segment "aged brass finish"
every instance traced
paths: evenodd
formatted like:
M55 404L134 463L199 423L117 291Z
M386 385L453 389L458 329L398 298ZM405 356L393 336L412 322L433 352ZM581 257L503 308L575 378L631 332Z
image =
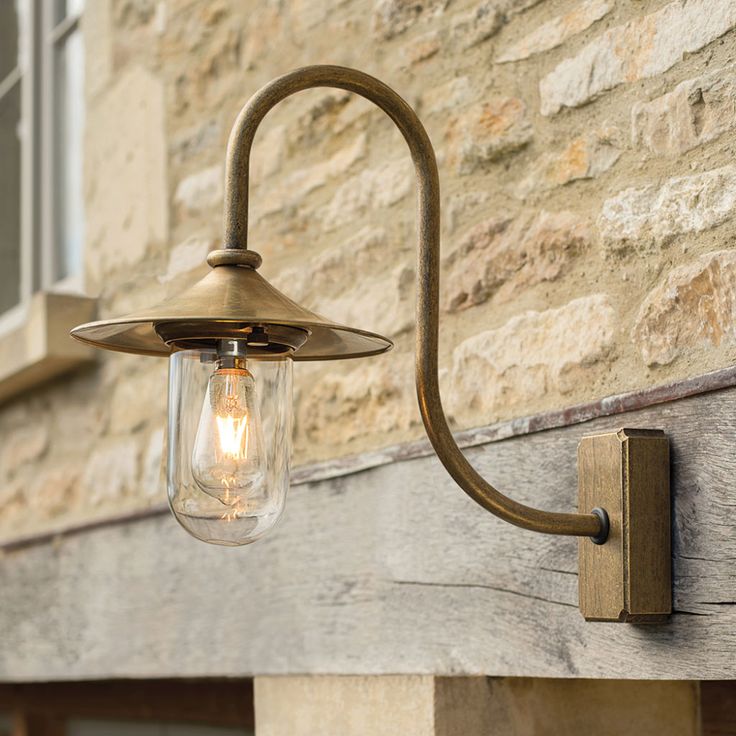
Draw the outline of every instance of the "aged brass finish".
M79 339L103 348L163 356L176 349L225 337L245 337L253 327L264 328L276 345L260 357L273 357L273 351L286 351L296 360L328 359L378 354L392 347L388 338L330 322L289 300L255 273L261 257L247 249L249 158L256 130L270 109L291 94L318 86L345 89L372 101L392 119L407 142L415 168L418 192L418 256L416 322L416 383L419 405L428 436L440 460L458 485L478 504L508 522L533 531L554 534L602 538L605 526L597 515L583 509L583 513L548 512L524 505L504 496L478 474L465 457L454 440L441 404L438 377L440 202L438 170L431 142L417 115L401 97L382 82L360 71L336 66L311 66L291 72L267 84L246 103L235 123L228 141L223 249L209 256L213 271L184 294L148 310L123 318L80 326L71 333ZM300 334L308 336L302 344L297 344Z
M604 504L609 516L611 528L607 544L598 546L585 539L579 541L579 599L581 612L587 620L639 623L657 623L666 619L671 610L669 443L663 431L622 429L617 431L582 438L578 450L579 488L579 509L584 511L596 504Z
M273 340L271 348L249 351L250 358L268 357L291 349L293 360L315 360L375 355L391 348L391 341L379 335L334 323L290 300L259 275L253 266L261 257L251 251L216 251L209 256L216 262L211 271L188 290L158 305L121 318L84 324L72 330L72 335L82 341L102 348L146 355L168 355L174 350L213 344L218 337L244 337L253 325L266 327ZM280 343L279 336L287 334L291 336ZM294 335L305 335L308 339L300 339ZM217 265L225 260L227 265Z

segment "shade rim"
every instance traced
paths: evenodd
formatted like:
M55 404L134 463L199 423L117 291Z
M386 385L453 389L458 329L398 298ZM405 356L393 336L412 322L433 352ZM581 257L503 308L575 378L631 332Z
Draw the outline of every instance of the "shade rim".
M90 322L76 326L69 332L72 338L91 346L112 351L155 357L167 357L186 348L164 342L156 331L156 325L164 323L190 323L240 325L247 324L249 320L230 317L189 317L184 321L180 315L174 316L163 315L154 318L130 316ZM308 337L304 345L287 355L253 356L256 360L272 360L287 357L297 361L335 360L375 356L393 349L394 342L385 336L369 331L329 322L293 320L268 320L258 319L257 324L265 326L271 325L298 328L307 331ZM137 328L143 328L138 344L131 344L123 338ZM100 332L117 327L121 329L105 337L94 336Z

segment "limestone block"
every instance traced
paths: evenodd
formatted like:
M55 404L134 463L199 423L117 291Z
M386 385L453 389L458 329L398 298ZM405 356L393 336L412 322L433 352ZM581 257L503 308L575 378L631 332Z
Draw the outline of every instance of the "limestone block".
M439 52L442 44L441 34L437 31L433 30L415 39L403 47L402 52L403 61L405 67L411 67L430 58Z
M281 168L286 152L286 125L274 125L267 128L257 139L252 152L250 176L254 184L258 184L264 179L273 175Z
M595 178L613 167L621 155L621 143L618 129L611 126L606 126L589 132L573 139L560 151L544 153L537 162L532 165L529 173L516 188L517 196L524 198L534 191L547 191L574 181Z
M120 505L126 496L136 491L138 476L138 463L139 449L137 441L133 438L109 438L93 451L85 465L80 483L80 495L89 507L111 506Z
M436 15L441 14L449 3L449 0L376 0L373 10L372 25L373 34L379 40L388 40L404 32L418 21L421 15Z
M3 445L0 455L0 468L4 475L11 476L23 466L38 461L48 449L50 440L49 430L44 417L42 416L24 426L13 428Z
M413 181L413 171L410 160L402 157L376 167L364 169L339 186L328 203L317 213L321 220L323 228L328 232L351 223L359 216L378 208L389 207L397 203L410 193Z
M165 273L158 278L161 283L167 283L184 274L188 274L195 270L202 268L206 261L207 254L212 248L214 243L211 239L198 237L191 237L171 248Z
M468 76L459 76L441 84L432 87L424 91L421 98L421 110L428 115L443 113L448 110L455 110L471 102L474 98L474 93Z
M558 16L544 23L521 39L502 48L500 52L496 57L496 62L501 63L522 60L557 47L563 44L566 40L583 31L602 18L611 10L611 4L606 0L586 0L563 15Z
M610 29L597 37L575 55L564 60L540 81L541 111L543 115L553 115L564 107L578 107L620 84L654 76L666 71L680 61L683 54L697 51L724 34L736 25L736 5L730 0L675 0L653 13L636 17L627 23Z
M324 365L309 381L303 371L300 377L300 400L298 404L297 427L299 433L322 452L330 451L330 447L364 441L367 435L377 433L384 437L416 427L420 421L416 403L413 370L413 355L395 352L374 360L340 366Z
M720 168L702 173L670 178L662 186L650 185L645 187L625 189L604 202L598 221L598 225L603 245L611 253L630 247L642 253L653 247L657 248L667 245L677 235L706 231L732 218L736 210L736 166L729 164Z
M639 310L632 333L632 338L646 365L667 365L684 353L713 346L717 347L724 344L733 345L736 339L736 251L718 251L709 253L673 270L646 297Z
M128 374L116 382L110 397L110 427L113 432L124 434L136 431L165 413L166 397L164 389L167 381L167 360L156 360L147 362L144 366L146 370L132 375Z
M224 174L222 165L218 163L187 176L178 185L174 194L174 202L184 214L194 215L201 212L221 207L224 193Z
M306 167L301 168L278 180L272 188L259 197L259 203L253 219L256 223L265 217L290 210L300 205L305 197L314 191L326 186L330 181L343 175L357 162L365 157L367 148L367 135L361 132L354 140L325 160Z
M145 69L134 67L127 71L87 109L87 131L85 146L85 208L87 232L86 245L86 268L93 287L111 272L125 268L143 259L150 245L165 242L169 233L167 175L163 88L162 81Z
M515 97L497 97L482 101L472 106L451 121L446 133L448 145L448 163L462 175L470 174L481 165L521 149L531 141L533 136L533 128L527 116L527 109L523 100Z
M589 226L573 213L564 211L556 213L544 211L534 217L523 217L514 223L502 218L490 218L471 228L461 240L459 246L445 260L443 267L443 307L448 311L456 311L475 306L495 297L500 301L507 301L521 290L546 281L553 281L560 277L572 258L586 249L590 241Z
M504 5L494 0L486 0L470 10L455 14L451 21L451 34L456 45L461 49L466 50L478 45L492 36L502 27L506 18Z
M450 385L454 388L447 396L448 409L459 424L477 421L478 416L494 417L502 407L507 411L532 396L569 393L582 382L591 382L593 366L609 357L614 349L617 332L616 312L607 294L596 294L576 299L561 307L540 311L528 311L512 318L499 328L482 332L465 340L454 350Z
M164 448L165 429L163 426L152 430L143 456L141 474L140 488L142 495L155 501L163 502L166 496L166 486L163 460Z
M736 65L730 65L678 84L674 90L649 102L640 102L634 105L631 116L631 132L633 144L656 154L676 156L717 138L736 127L736 117L734 113L736 106Z

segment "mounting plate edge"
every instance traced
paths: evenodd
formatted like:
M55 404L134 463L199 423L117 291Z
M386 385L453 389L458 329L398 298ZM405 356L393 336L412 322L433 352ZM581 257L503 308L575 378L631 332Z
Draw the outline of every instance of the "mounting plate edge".
M662 623L672 611L670 482L669 465L669 440L661 430L621 429L616 431L583 437L578 447L579 512L588 513L595 507L606 509L610 519L610 534L605 544L597 545L587 538L579 539L579 597L580 611L586 620L637 623Z

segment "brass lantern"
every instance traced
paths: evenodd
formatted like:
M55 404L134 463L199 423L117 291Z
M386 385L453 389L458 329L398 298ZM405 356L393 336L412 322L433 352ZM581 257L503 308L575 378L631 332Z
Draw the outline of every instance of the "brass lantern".
M588 590L592 606L584 615L601 620L658 620L670 610L669 555L669 501L666 438L659 432L618 433L582 446L580 513L549 512L523 505L503 495L475 471L456 444L441 405L438 380L440 204L438 170L431 142L417 115L397 93L377 79L357 70L333 66L311 66L286 74L263 87L245 105L232 128L227 151L223 248L208 255L211 272L187 291L149 309L120 318L82 325L72 330L73 337L100 348L139 354L170 357L167 485L171 508L179 522L199 540L235 546L254 541L271 528L280 516L288 483L291 369L292 361L368 357L387 351L393 344L387 337L335 323L291 301L257 273L262 257L247 248L249 156L256 130L269 110L291 94L314 87L342 88L371 100L393 120L408 144L416 172L418 200L418 253L416 327L416 388L425 428L437 455L458 485L481 506L514 525L538 532L582 537L581 556L585 570L605 567L614 580L623 581L609 600L594 587ZM644 535L627 511L644 497L646 514L658 520ZM648 592L640 601L625 586ZM591 539L601 552L589 553Z

